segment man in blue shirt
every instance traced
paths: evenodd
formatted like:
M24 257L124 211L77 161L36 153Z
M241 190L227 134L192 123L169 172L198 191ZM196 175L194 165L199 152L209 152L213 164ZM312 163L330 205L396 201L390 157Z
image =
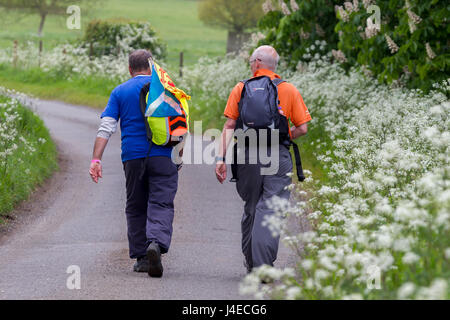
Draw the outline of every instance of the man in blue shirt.
M132 78L115 88L111 94L109 101L101 116L101 122L95 142L90 169L90 176L96 184L102 176L101 159L109 138L116 130L120 118L122 149L121 156L125 173L127 198L126 211L130 257L137 260L134 266L134 272L146 272L152 277L161 277L163 272L161 261L161 254L166 253L170 246L174 213L174 200L178 185L178 170L171 158L172 148L152 144L151 149L147 136L145 121L140 109L140 91L144 85L151 82L151 71L148 60L152 55L146 50L137 50L129 55L129 71Z

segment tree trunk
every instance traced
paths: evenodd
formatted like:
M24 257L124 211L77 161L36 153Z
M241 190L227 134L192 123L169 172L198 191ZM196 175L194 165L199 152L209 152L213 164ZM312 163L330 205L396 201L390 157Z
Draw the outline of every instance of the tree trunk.
M237 52L241 49L243 44L250 39L250 34L242 32L230 31L228 31L227 48L227 53Z
M42 13L40 14L41 18L40 23L38 31L38 36L41 37L43 28L44 26L45 21L47 14L48 13Z

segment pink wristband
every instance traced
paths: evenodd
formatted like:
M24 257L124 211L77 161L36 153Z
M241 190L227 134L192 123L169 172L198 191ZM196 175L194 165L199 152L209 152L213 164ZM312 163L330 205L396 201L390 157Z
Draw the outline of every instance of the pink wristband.
M101 160L97 159L92 159L91 163L101 163Z

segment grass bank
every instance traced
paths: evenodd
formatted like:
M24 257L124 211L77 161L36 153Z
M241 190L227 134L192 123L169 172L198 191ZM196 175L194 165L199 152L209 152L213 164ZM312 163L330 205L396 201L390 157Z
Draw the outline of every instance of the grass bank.
M0 66L0 85L7 88L30 94L43 99L60 100L69 103L89 106L103 109L106 105L111 91L120 83L117 81L98 77L88 76L83 78L73 74L70 82L64 74L53 72L45 72L38 68L24 70L4 64Z
M51 139L48 131L44 125L43 121L29 109L15 100L0 94L0 210L0 224L5 223L7 214L20 202L27 199L31 192L58 168L56 147Z

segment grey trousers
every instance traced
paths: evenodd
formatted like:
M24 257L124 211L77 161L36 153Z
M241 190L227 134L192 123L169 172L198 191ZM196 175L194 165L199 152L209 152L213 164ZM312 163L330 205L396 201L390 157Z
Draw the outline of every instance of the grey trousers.
M277 257L279 242L279 237L273 237L271 232L267 226L263 226L264 216L269 215L273 215L274 211L268 208L266 201L275 196L289 200L290 195L290 191L285 189L293 180L285 174L292 172L293 167L292 160L289 149L284 146L280 146L279 157L279 169L277 173L273 175L260 175L261 164L239 164L237 168L238 180L236 186L239 195L245 203L241 225L242 233L242 248L247 264L250 268L258 267L264 264L272 266Z

